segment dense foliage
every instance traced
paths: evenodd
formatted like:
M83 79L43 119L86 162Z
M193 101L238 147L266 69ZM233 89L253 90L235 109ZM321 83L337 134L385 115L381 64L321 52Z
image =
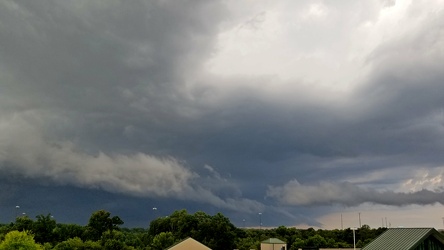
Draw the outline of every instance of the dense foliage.
M279 238L287 243L288 249L293 250L306 246L311 246L327 248L340 248L353 247L353 233L350 228L343 230L323 230L290 228L282 226L270 229L237 228L221 212L212 216L202 212L190 214L185 210L176 211L169 216L158 218L152 221L147 229L141 228L121 228L124 223L118 216L111 217L111 213L101 209L92 214L87 225L65 224L57 223L51 215L38 215L35 220L25 216L17 217L14 223L0 225L0 249L43 249L68 250L79 249L92 250L96 249L129 250L133 249L154 250L164 249L188 237L194 238L214 250L231 249L247 250L252 249L260 249L260 242L269 238ZM357 247L361 247L383 232L385 228L372 229L365 225L355 231Z

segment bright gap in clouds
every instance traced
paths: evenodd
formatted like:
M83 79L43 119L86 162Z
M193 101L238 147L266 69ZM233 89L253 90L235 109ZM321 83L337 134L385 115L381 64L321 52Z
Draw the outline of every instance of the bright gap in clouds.
M222 25L213 57L206 62L206 69L211 73L222 76L258 76L265 75L277 77L283 81L275 84L277 88L293 89L295 85L303 83L308 84L317 89L321 88L333 90L337 93L346 93L364 82L368 73L372 68L369 63L375 51L385 43L396 42L420 28L423 20L433 10L427 9L414 10L410 1L379 1L338 3L321 1L316 3L308 1L297 2L292 1L272 2L259 1L254 3L238 3L232 7L233 17ZM421 8L432 8L430 5ZM408 22L412 25L403 25Z
M255 5L255 8L241 8L242 17L227 25L218 38L217 50L214 56L207 64L207 69L214 74L223 75L273 75L285 80L291 79L306 82L316 86L321 86L325 88L346 89L358 79L365 71L363 63L365 57L373 48L375 44L370 43L362 36L369 36L368 31L362 29L367 20L361 18L354 13L355 9L330 6L326 3L311 3L297 4L290 2L281 2L280 4L272 3L263 3ZM361 11L365 11L366 5L361 3Z

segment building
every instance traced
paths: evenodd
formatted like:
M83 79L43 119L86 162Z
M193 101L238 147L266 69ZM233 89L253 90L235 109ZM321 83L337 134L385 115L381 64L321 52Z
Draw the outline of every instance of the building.
M436 230L432 228L390 228L367 245L362 248L362 250L379 250L383 249L398 250L444 250L444 236Z
M200 242L199 242L190 237L189 237L184 240L166 249L169 250L191 250L189 249L196 250L212 250Z
M287 248L287 244L283 241L279 239L275 238L270 238L266 240L261 242L261 246L260 249L263 250L286 250Z

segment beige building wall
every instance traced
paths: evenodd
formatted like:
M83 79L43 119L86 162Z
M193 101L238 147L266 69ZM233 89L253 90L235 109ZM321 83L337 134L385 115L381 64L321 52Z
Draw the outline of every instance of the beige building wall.
M279 250L283 249L287 250L286 244L275 244L265 243L261 243L261 250ZM285 248L282 248L283 247Z
M211 249L201 243L197 241L192 238L187 238L187 239L167 249L170 250L211 250Z

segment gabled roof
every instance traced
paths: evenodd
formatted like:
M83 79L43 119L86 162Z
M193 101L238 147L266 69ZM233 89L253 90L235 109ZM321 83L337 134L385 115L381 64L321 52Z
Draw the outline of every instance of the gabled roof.
M182 249L187 250L191 249L196 250L212 250L200 242L199 242L190 237L189 237L184 240L166 249L169 250L178 250Z
M444 245L444 236L434 229L432 228L392 228L387 230L367 245L362 248L362 250L378 250L382 249L399 250L412 250L422 242L430 236L434 237Z
M286 243L279 239L275 238L270 238L268 239L263 241L260 243L275 244L286 244Z

